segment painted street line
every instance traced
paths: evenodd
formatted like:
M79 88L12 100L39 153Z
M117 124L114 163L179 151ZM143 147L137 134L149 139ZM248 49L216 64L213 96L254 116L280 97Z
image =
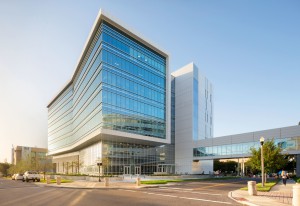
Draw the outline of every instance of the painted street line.
M49 193L49 191L52 191L56 189L51 189L53 190L47 190L40 192L25 196L25 197L16 198L16 199L3 203L1 203L2 206L7 205L12 205L18 202L25 201L27 198L27 200L33 198L37 196L39 196L45 193Z
M195 200L202 201L211 202L223 204L231 204L233 203L227 202L217 201L202 199L194 198L184 197L180 197L178 198L184 199Z
M163 196L168 197L176 198L185 199L199 201L211 202L223 204L227 204L229 205L233 203L228 202L218 201L203 199L198 198L182 197L173 195L169 195L156 193L146 192L141 192L143 193L151 195ZM120 190L132 192L134 191L130 190L118 189ZM136 192L135 190L134 192Z
M87 192L86 191L82 191L84 192L80 192L82 193L68 205L78 205L78 202L85 196Z
M178 196L170 195L161 194L157 193L151 193L147 192L147 194L153 195L164 196L169 197L173 197L178 198Z
M168 189L179 190L183 190L192 191L193 189L177 188L169 187L159 187L161 188L165 189L164 188Z
M216 187L224 185L227 185L224 183L220 184L216 184L208 186L204 186L200 188L194 188L197 189L201 189L199 190L204 189L215 187Z
M201 192L187 191L181 190L180 192L190 193L195 194L202 194L207 195L218 196L222 196L222 194L217 194L207 193ZM173 188L166 189L168 188L159 188L159 190L166 190L175 191L171 189ZM148 188L151 189L155 189L153 188Z
M121 189L117 189L119 190L131 192L136 192L138 191L131 190Z

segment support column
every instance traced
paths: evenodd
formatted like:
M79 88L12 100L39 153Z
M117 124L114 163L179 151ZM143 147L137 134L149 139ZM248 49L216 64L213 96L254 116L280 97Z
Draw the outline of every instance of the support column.
M243 157L242 160L242 176L245 176L245 162Z
M238 157L238 167L236 168L238 168L237 172L237 176L240 176L240 159Z
M295 155L296 157L296 176L299 177L300 177L300 154Z

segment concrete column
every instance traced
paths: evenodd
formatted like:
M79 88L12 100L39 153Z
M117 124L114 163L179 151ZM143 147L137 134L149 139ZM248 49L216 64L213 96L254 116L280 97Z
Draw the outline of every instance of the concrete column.
M292 205L295 206L300 206L300 185L298 184L297 184L293 186L293 194Z
M108 187L109 185L109 178L107 177L104 178L105 183L105 187Z
M49 184L50 184L50 176L46 176L46 183Z
M245 176L245 162L243 157L242 160L242 176Z
M296 157L296 176L299 177L300 177L300 154L295 155Z
M56 180L58 186L59 185L61 184L61 176L56 176Z
M248 181L248 193L250 196L254 196L257 195L256 182L257 181Z
M140 184L140 178L138 176L136 179L136 186L140 186L141 182Z
M240 159L238 157L238 161L237 172L237 176L240 176Z

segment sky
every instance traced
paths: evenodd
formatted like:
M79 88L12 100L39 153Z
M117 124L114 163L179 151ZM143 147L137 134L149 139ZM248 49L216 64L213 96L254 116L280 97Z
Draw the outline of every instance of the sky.
M188 0L100 0L96 1L86 0L26 0L1 0L0 5L0 162L11 161L11 145L47 147L47 104L71 78L84 45L100 8L104 10L167 52L170 56L170 70L174 71L193 61L213 84L214 88L214 137L296 125L300 120L300 94L300 2L296 0L283 1L262 0Z

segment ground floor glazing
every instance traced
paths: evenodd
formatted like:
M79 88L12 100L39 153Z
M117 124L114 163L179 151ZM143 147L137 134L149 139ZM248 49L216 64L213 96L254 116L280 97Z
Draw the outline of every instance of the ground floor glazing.
M101 141L97 143L71 154L66 154L52 157L56 167L56 173L73 173L78 172L82 174L95 175L106 175L129 175L144 174L146 175L159 173L162 174L171 174L175 172L174 157L174 144L155 146L148 145L114 141ZM103 163L99 167L97 163Z

